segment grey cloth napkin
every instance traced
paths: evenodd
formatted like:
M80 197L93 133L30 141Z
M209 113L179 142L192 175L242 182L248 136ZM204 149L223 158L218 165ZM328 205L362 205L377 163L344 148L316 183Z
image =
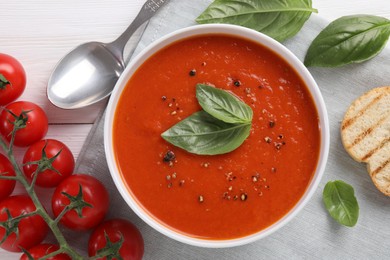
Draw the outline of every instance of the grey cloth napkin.
M330 153L325 174L314 196L303 210L289 223L268 237L248 245L225 249L208 249L189 246L166 237L145 224L126 204L116 189L107 167L103 144L103 133L104 113L98 118L85 143L77 163L77 172L94 175L103 182L109 191L111 198L110 210L108 218L119 217L128 219L138 226L143 235L145 243L145 252L144 259L316 259L390 259L390 198L383 195L374 187L364 165L353 161L344 150L339 135L340 123L349 104L356 98L373 87L390 85L390 52L388 47L377 58L362 64L352 65L341 68L309 68L318 84L325 100L329 115L331 135ZM192 1L188 0L171 0L150 22L135 52L135 55L146 46L160 37L177 29L195 24L194 20L208 5L211 1L207 0ZM357 225L353 228L341 226L328 216L322 202L322 189L328 181L337 179L343 180L353 185L360 207L360 217ZM314 38L328 23L316 15L312 15L299 34L284 43L299 59L303 60L309 45ZM81 250L85 251L85 233L73 238L73 244Z

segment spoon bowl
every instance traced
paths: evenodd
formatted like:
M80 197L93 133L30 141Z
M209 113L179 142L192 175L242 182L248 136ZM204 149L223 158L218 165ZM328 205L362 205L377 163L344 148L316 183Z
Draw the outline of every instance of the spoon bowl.
M123 61L114 56L112 52L108 49L106 44L97 42L91 42L80 45L63 58L58 64L52 74L48 84L48 98L52 103L61 108L72 109L80 108L97 102L109 96L112 91L112 89L125 67Z
M160 8L166 4L170 0L147 0L134 20L118 39L110 43L91 42L80 45L65 56L56 66L49 80L47 88L47 95L49 100L58 107L66 109L72 109L81 108L97 102L109 96L111 93L119 77L125 69L125 64L123 56L123 52L126 44L136 31L152 17ZM130 56L134 50L134 48L128 51Z

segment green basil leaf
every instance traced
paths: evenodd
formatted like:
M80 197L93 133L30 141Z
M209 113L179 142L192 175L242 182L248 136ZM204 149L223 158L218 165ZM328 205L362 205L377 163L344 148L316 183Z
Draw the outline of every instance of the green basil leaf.
M304 62L306 66L336 67L341 66L346 64L363 62L376 56L385 46L390 34L390 20L381 17L369 15L353 15L339 18L328 25L314 40L310 46L306 55Z
M352 186L342 181L338 180L328 182L324 188L323 193L323 201L327 209L330 214L335 220L341 224L349 227L353 227L357 222L359 214L359 207L358 203L354 194L354 190Z
M207 85L201 84L197 84L196 91L196 96L202 108L208 113L214 117L227 123L251 123L253 116L253 112L251 108L237 97L227 91L220 89Z
M239 124L229 124L215 118L209 114L202 110L191 115L178 123L163 133L162 136L168 142L189 152L202 155L211 155L228 153L239 147L249 135L251 126L251 123Z
M312 6L312 0L258 0L215 0L196 20L200 24L209 23L225 23L238 25L250 28L263 33L279 41L283 41L293 36L299 31L310 16L312 12L318 12Z

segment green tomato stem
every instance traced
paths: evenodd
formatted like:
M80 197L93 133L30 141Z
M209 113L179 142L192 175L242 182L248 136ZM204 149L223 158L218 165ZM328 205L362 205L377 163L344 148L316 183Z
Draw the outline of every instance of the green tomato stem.
M0 175L0 179L7 180L11 180L18 181L19 179L17 177L13 176L8 176Z
M30 187L32 190L35 185L37 179L38 173L39 175L38 169L39 171L39 167L37 167L37 170L33 173L33 177L30 185Z
M57 217L58 218L54 219L54 221L57 225L61 219L71 208L70 208L68 204Z

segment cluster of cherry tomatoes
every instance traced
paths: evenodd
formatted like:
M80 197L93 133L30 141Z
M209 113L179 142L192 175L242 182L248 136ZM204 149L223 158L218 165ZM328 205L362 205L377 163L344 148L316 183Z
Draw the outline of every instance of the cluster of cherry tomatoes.
M15 101L24 91L26 83L26 74L21 64L14 58L8 55L0 53L0 134L2 139L16 146L26 148L22 164L22 171L28 183L45 188L54 189L51 200L53 219L58 219L60 224L70 229L82 231L94 229L91 234L88 246L88 256L93 256L108 243L114 243L123 240L122 245L119 251L120 255L123 259L141 259L144 251L144 245L142 237L138 229L127 220L119 219L104 220L109 207L109 195L104 185L97 179L90 175L74 173L75 159L69 148L59 140L49 139L44 139L48 129L48 119L43 109L34 103L25 101ZM16 182L17 181L10 179L0 179L0 224L0 235L1 247L6 250L16 252L27 250L28 254L24 253L20 259L27 259L31 256L36 259L59 249L58 245L43 243L49 230L47 223L39 214L33 214L37 210L36 205L30 195L12 195ZM15 168L6 156L0 153L0 174L9 177L15 176ZM49 259L71 259L68 255L60 254ZM15 228L15 232L7 235L5 225ZM69 210L72 205L77 206ZM12 135L15 128L18 130Z

